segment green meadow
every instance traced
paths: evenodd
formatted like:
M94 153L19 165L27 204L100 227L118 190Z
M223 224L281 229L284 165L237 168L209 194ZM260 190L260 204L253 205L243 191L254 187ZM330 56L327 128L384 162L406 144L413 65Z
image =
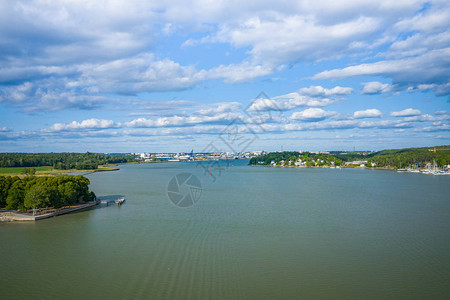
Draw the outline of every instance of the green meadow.
M2 167L4 168L0 168L0 174L23 174L25 167ZM40 167L32 167L37 171L35 172L42 171L49 171L53 170L53 167L51 166L42 166Z

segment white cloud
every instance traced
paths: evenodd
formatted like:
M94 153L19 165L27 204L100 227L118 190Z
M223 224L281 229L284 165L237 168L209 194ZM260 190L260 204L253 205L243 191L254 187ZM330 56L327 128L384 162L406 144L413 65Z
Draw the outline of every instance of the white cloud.
M219 79L229 83L245 82L280 71L299 62L329 60L350 55L357 58L376 51L379 46L389 45L389 50L374 57L398 57L403 58L382 61L318 73L315 78L338 78L363 75L378 75L390 77L401 85L411 85L414 90L433 90L439 95L450 94L448 48L450 36L447 22L450 10L444 1L432 1L424 8L424 1L341 1L335 4L328 1L283 1L282 5L268 1L223 2L219 1L194 0L189 2L175 1L166 2L116 1L107 5L94 1L60 1L53 3L45 1L9 1L3 3L0 12L0 81L8 84L0 101L26 106L27 111L95 106L110 98L101 96L107 93L123 93L128 94L189 89L209 80ZM192 37L201 34L200 43L224 43L229 52L244 50L244 57L224 62L217 60L207 67L180 55L175 59L165 52L158 53L154 44L177 33L185 35L192 45L198 44ZM338 87L328 89L318 86L300 89L299 95L323 98L350 94L353 89ZM37 89L45 79L56 82L47 86L38 93L26 93L19 91L25 80ZM375 89L365 86L362 93L388 92L393 87L385 86ZM309 105L295 103L313 102L294 96L289 107ZM311 106L324 106L331 102L324 99ZM420 52L411 54L418 47Z
M433 114L438 115L445 115L450 114L450 112L443 110L441 111L437 111Z
M3 87L0 91L0 102L7 102L14 106L21 107L23 112L48 111L55 111L65 109L95 109L106 103L111 103L117 100L111 97L101 96L97 94L91 94L88 89L80 88L76 90L67 87L68 81L57 79L52 80L48 79L43 79L31 82L27 82L14 86L9 86Z
M324 107L332 104L337 102L336 100L328 98L314 98L296 93L290 93L285 95L274 97L278 102L282 108L288 110L293 109L299 107Z
M416 86L412 86L408 87L407 91L409 92L422 91L434 90L437 96L450 95L450 82L447 83L441 84L434 84L436 83L430 84L420 84Z
M102 92L117 92L128 93L160 91L186 89L205 79L206 71L198 71L192 66L183 66L169 59L156 60L153 54L149 53L145 53L132 57L110 61L106 63L80 65L78 68L81 73L80 79L74 82L74 85L85 86L98 86Z
M420 110L411 108L409 108L399 111L395 111L390 113L390 116L397 117L407 117L421 115L422 113Z
M356 76L379 75L385 75L400 79L408 79L412 82L420 83L435 78L446 77L446 72L448 69L447 63L450 62L450 48L446 48L444 49L434 50L429 53L416 57L397 60L390 60L352 66L341 69L335 69L318 73L312 78L317 79L339 79ZM434 72L423 72L423 70L431 66L435 67ZM440 61L441 65L435 65L436 61ZM423 76L417 76L419 71Z
M307 88L302 88L295 92L273 97L272 99L259 98L254 100L248 110L262 111L269 110L290 110L299 107L324 107L338 102L339 101L333 97L347 95L353 92L353 88L336 86L336 87L330 89L324 88L321 86L311 86Z
M446 48L433 50L418 56L395 60L388 60L352 66L341 69L334 69L321 72L312 77L315 79L341 79L349 77L362 76L384 76L392 78L394 83L405 86L418 86L426 84L434 84L437 82L448 81L448 75L450 72L450 47ZM441 87L440 95L446 95L450 90L450 85L447 89L447 82ZM429 88L434 88L434 86L429 86Z
M321 86L311 86L307 88L301 88L298 93L314 97L324 97L335 96L348 95L352 93L353 89L349 87L343 87L337 86L331 89L327 89Z
M353 117L357 119L362 118L378 118L382 116L383 115L382 112L377 109L365 109L367 110L360 111L356 111L353 113Z
M437 131L450 131L450 124L441 124L443 125L431 126L425 127L421 129L417 130L420 131L430 132Z
M223 79L229 83L236 83L249 81L255 78L267 75L272 73L276 70L280 70L284 67L281 66L277 68L268 65L262 64L253 64L248 62L244 62L239 64L221 65L217 67L211 69L207 71L205 75L205 79Z
M139 127L143 128L162 127L176 127L191 126L199 124L219 123L223 123L227 124L236 118L240 116L240 114L227 112L229 113L223 113L211 116L205 115L178 116L157 118L156 120L144 118L140 118L124 123L125 127Z
M363 83L364 85L364 87L362 91L361 90L361 94L377 94L390 92L393 90L393 86L390 84L386 83L384 84L380 82L374 81L372 82L367 82Z
M62 131L83 130L92 130L112 128L120 125L115 123L111 120L97 119L88 119L80 122L74 121L70 123L56 123L47 129L44 130L44 132L58 132Z
M439 121L446 120L450 119L450 116L445 115L439 116L438 117L427 114L425 114L423 115L412 116L406 117L404 119L405 121L414 122L414 121L419 122L428 122L426 121L434 122Z
M323 120L327 118L336 114L336 112L328 111L326 111L320 108L309 108L305 110L298 112L294 112L291 117L292 120L297 120L311 122L315 122Z
M227 112L235 112L239 111L242 105L240 103L236 102L226 102L222 103L217 103L211 106L213 106L213 107L206 109L202 109L195 112L195 114L200 115L204 115L211 116Z
M275 65L292 61L320 59L329 56L336 57L349 51L350 42L361 39L377 30L380 24L376 18L362 16L356 19L349 19L334 23L322 23L306 15L289 15L273 13L269 18L255 17L249 18L240 25L230 24L223 27L212 41L228 42L237 47L251 47L250 53L256 62L268 62Z

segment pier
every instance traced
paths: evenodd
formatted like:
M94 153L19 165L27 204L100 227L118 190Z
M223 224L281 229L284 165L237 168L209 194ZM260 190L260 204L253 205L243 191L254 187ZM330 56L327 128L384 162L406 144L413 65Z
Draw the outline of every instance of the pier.
M113 199L107 198L109 199L98 199L99 204L106 204L106 206L109 206L111 204L118 204L116 205L120 206L125 202L125 198L123 197L115 199Z

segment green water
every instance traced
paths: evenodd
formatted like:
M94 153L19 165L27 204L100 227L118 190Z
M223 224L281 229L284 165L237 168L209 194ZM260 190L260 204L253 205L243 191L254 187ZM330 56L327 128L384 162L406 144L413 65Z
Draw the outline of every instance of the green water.
M124 195L128 201L121 207L111 206L31 223L0 224L0 299L21 299L28 297L44 299L311 299L447 299L450 295L450 176L430 176L375 170L345 169L283 169L245 166L245 161L232 161L232 165L213 182L196 163L179 163L123 165L120 171L89 174L91 188L99 195ZM179 208L169 201L166 189L171 177L181 172L191 172L204 183L200 201L188 208Z

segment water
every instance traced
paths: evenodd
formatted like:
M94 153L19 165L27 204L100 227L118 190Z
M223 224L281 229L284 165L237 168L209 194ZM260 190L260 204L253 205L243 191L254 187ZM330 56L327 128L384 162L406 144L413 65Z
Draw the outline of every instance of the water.
M233 161L230 167L213 181L196 163L174 163L123 165L120 171L88 174L92 189L99 195L124 195L128 201L121 207L111 206L54 218L33 223L0 224L0 293L2 299L22 299L29 296L44 299L286 299L312 298L329 299L343 298L362 299L398 298L405 299L445 299L449 297L450 263L450 201L450 177L355 169L285 169L245 166L246 161ZM200 200L193 207L177 208L167 197L167 184L173 176L182 172L191 172L202 181L203 189Z

